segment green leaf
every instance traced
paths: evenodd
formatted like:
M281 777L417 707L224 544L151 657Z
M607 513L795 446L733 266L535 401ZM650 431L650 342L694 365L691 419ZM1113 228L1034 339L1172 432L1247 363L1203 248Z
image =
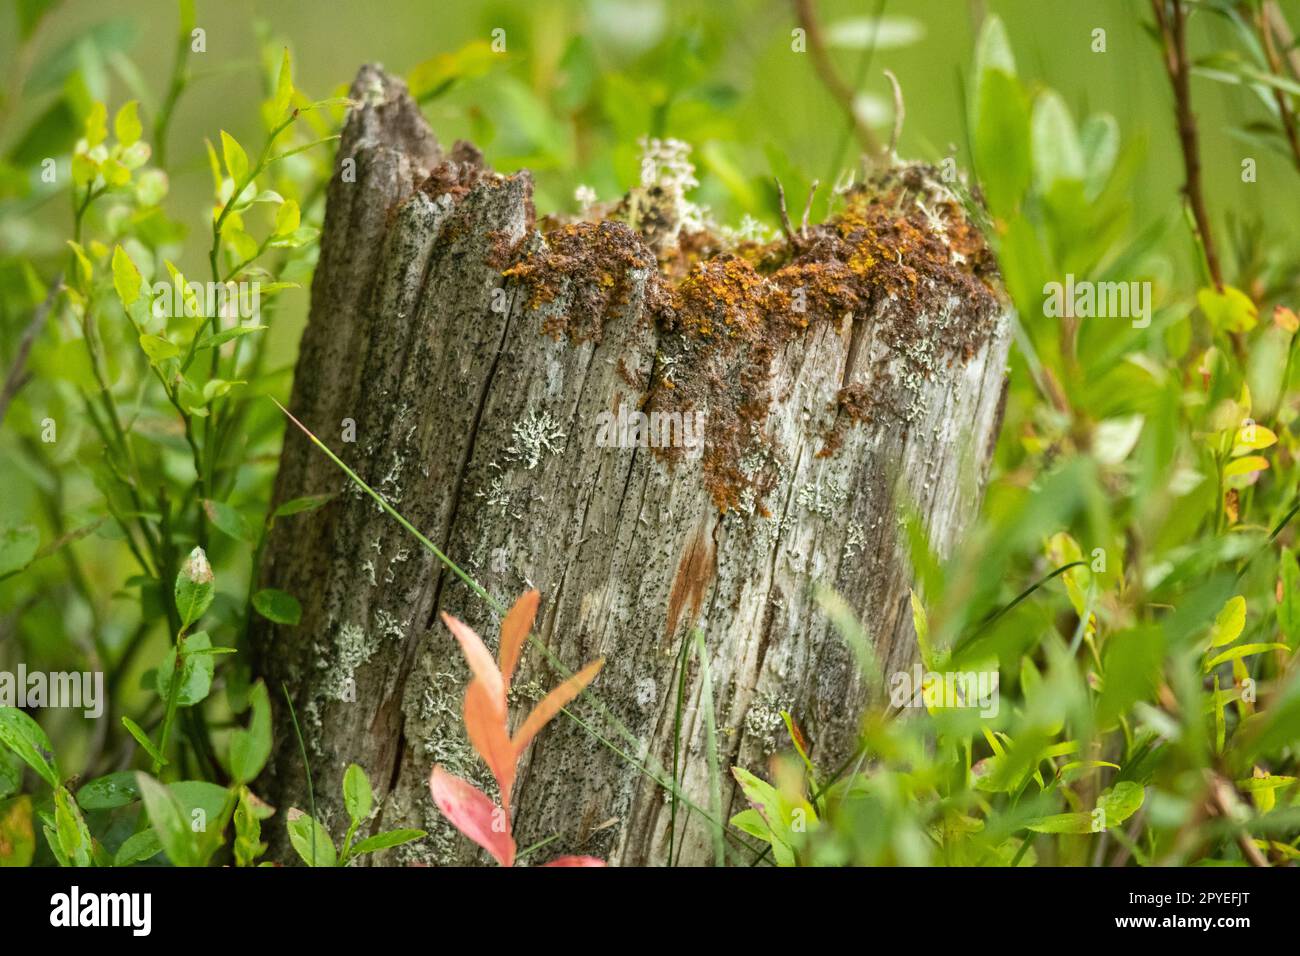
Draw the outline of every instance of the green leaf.
M350 764L346 770L343 781L343 790L346 810L351 820L355 822L365 821L369 816L373 803L372 790L367 776L362 768L356 764Z
M1039 95L1034 105L1032 124L1032 151L1035 173L1040 191L1046 192L1059 180L1082 181L1085 174L1085 160L1074 121L1064 100L1058 93L1049 89Z
M176 795L167 787L146 773L140 772L137 776L137 782L145 809L154 832L163 851L174 866L191 866L196 862L195 845L184 808Z
M1258 323L1258 309L1250 297L1237 288L1225 285L1221 292L1212 287L1201 288L1197 294L1197 302L1215 330L1221 332L1248 332Z
M231 776L236 783L249 783L258 776L269 757L272 745L271 713L268 693L264 682L259 680L249 691L251 714L248 729L238 728L231 733L229 745L229 762Z
M201 618L211 604L214 597L214 577L205 553L201 547L195 547L192 551L176 578L174 590L175 603L181 619L183 629Z
M372 836L355 845L350 853L353 857L364 854L394 847L420 839L427 835L423 830L413 829L397 829Z
M245 180L249 171L249 166L247 156L244 150L234 138L223 129L220 133L223 158L227 172L237 187Z
M142 127L138 115L138 103L135 99L124 104L117 112L114 119L114 130L117 141L124 147L131 147L141 137Z
M299 228L300 220L300 210L297 202L290 199L283 202L277 210L273 235L277 237L291 235Z
M1105 811L1105 828L1110 829L1121 824L1140 808L1144 802L1145 790L1141 784L1131 781L1123 781L1104 791L1098 801L1098 806Z
M162 337L151 334L143 334L139 336L139 345L153 364L157 365L165 360L179 356L180 352L179 346Z
M86 783L76 792L77 803L85 810L111 809L128 805L138 799L140 795L135 773L131 771L119 771L97 778Z
M985 189L990 211L996 216L1006 219L1013 218L1031 181L1030 116L1028 100L1018 81L1004 72L995 69L982 77L976 109L977 120L974 132L974 155L976 168Z
M253 533L248 522L240 511L226 503L209 499L204 499L202 505L206 514L213 525L227 535L237 540L248 542L253 542Z
M265 330L268 326L260 325L253 325L247 326L241 325L215 333L209 333L200 340L196 347L196 351L220 346L229 341L249 334Z
M273 513L274 518L284 517L317 509L334 498L335 494L322 494L318 495L308 496L293 499L278 506Z
M7 527L0 531L0 577L20 571L30 563L39 549L40 539L39 530L33 525L23 525L14 527Z
M178 706L191 706L204 700L210 692L216 662L211 654L201 652L213 649L209 635L204 631L199 631L181 638L181 663L180 668L181 680L177 700ZM156 670L156 687L160 697L165 700L169 698L176 665L176 651L173 647Z
M89 147L93 149L107 138L107 108L103 102L95 101L86 117L84 127L84 136Z
M92 839L81 812L71 794L66 788L60 786L55 789L54 797L55 817L55 833L57 838L60 860L67 860L69 864L81 867L89 866L91 862Z
M252 602L254 607L261 616L275 623L297 627L301 618L301 606L297 599L291 595L278 589L269 588L258 591L253 597Z
M149 738L142 728L127 716L123 716L121 720L123 725L137 742L145 751L155 763L161 766L169 763Z
M1228 644L1237 639L1241 634L1244 628L1246 620L1246 603L1243 596L1234 596L1227 601L1217 616L1210 632L1210 647L1213 648Z
M286 46L283 53L274 96L272 112L273 121L278 123L288 110L294 93L294 88L292 82L292 69L290 51Z
M1207 673L1216 667L1225 662L1274 650L1289 650L1288 645L1281 643L1250 643L1233 647L1222 653L1206 661L1204 669Z
M120 846L114 858L114 866L128 866L143 862L152 858L162 851L162 845L155 830L151 827L129 836Z
M114 287L124 308L128 308L139 298L142 280L139 271L127 253L120 246L115 246L112 258L112 268Z
M60 786L60 778L51 743L42 728L27 714L15 707L0 707L0 741L31 767L54 789Z
M296 808L290 808L287 817L287 827L292 846L299 855L309 866L332 867L337 863L336 849L328 833L324 827L307 814Z
M1300 634L1300 564L1293 549L1287 548L1282 551L1280 559L1281 600L1277 607L1277 622L1289 644L1295 644Z
M763 841L770 841L772 837L771 830L762 816L755 810L751 808L742 811L733 816L729 822L733 826Z
M913 591L909 591L912 618L920 654L923 664L927 667L934 667L936 662L934 658L933 649L930 644L929 635L928 619L924 608L917 594Z

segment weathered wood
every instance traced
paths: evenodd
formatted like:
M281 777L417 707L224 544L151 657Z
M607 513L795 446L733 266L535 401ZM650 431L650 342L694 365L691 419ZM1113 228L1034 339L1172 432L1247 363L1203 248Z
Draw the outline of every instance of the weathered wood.
M828 766L852 749L866 689L857 664L818 605L818 588L834 588L863 616L885 672L909 667L916 649L907 599L911 576L898 529L903 506L916 509L938 553L948 552L976 511L1000 419L1009 332L988 253L953 198L922 167L899 168L886 181L850 192L843 215L782 242L719 252L720 241L679 229L675 184L636 190L616 213L644 231L613 220L535 229L529 174L494 175L464 143L444 154L398 82L368 66L352 90L358 101L341 142L292 397L292 411L504 605L531 585L544 595L536 635L568 670L604 655L607 663L587 698L547 728L522 763L513 802L519 846L559 834L539 857L582 851L623 865L664 862L671 805L663 788L642 769L672 766L679 660L688 659L680 736L682 794L701 811L677 813L676 851L684 864L712 861L710 775L701 665L682 649L700 631L713 693L724 819L744 805L726 769L735 763L760 772L785 735L778 711L792 710ZM350 761L363 765L376 785L382 827L419 826L431 837L397 853L400 860L479 862L480 853L439 818L426 786L434 762L492 792L490 777L465 740L459 714L468 672L436 612L447 609L494 643L498 625L489 609L291 428L286 434L276 499L343 491L322 510L278 522L266 547L263 582L299 596L304 615L298 628L265 626L256 639L265 676L290 687L303 729L322 817L342 833L341 776ZM601 447L598 431L619 409L704 414L703 449ZM284 707L265 791L279 807L306 806L304 771ZM529 648L516 686L517 710L562 678L541 653ZM355 444L345 443L345 418L355 421ZM341 173L355 159L355 183Z

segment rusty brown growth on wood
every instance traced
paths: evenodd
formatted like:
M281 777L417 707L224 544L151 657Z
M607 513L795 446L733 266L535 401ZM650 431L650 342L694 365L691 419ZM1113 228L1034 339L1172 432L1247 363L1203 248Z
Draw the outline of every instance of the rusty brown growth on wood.
M1010 331L990 252L951 193L926 166L901 166L846 194L837 214L774 242L745 241L708 226L686 202L680 143L648 143L676 174L575 217L535 217L530 174L498 175L466 143L443 150L398 81L367 66L353 87L354 109L339 145L358 175L332 181L290 408L370 485L505 606L530 586L544 595L536 632L548 653L525 652L511 705L523 709L566 668L605 656L601 678L572 707L582 723L557 718L525 754L511 803L520 845L548 839L547 852L592 854L620 864L662 862L670 824L684 865L713 859L707 747L718 747L718 765L761 769L785 740L780 711L794 712L827 765L853 751L869 686L816 599L821 588L835 589L869 624L876 657L887 666L909 667L916 650L906 595L913 583L897 520L904 502L924 517L935 553L950 554L978 503L997 431ZM275 499L344 491L312 515L277 521L267 540L261 585L293 592L304 608L298 628L256 623L261 674L293 696L312 769L320 819L342 832L341 772L356 761L374 780L384 827L417 826L430 836L398 851L399 861L474 862L479 856L436 812L426 783L433 762L491 792L492 780L465 738L460 713L468 671L438 616L445 610L485 635L498 629L489 608L296 433L286 435ZM602 445L595 422L626 412L653 417L704 412L702 449L636 441ZM292 728L278 711L277 749L260 790L279 806L304 806L307 784ZM697 811L672 817L661 783L677 746L685 754L680 793ZM699 628L712 685L706 701L697 666L678 672L682 643ZM722 822L745 803L724 773ZM343 420L353 420L356 444L338 442ZM716 741L705 733L706 707L716 714ZM745 854L735 833L727 834L728 853ZM674 730L678 687L685 720Z

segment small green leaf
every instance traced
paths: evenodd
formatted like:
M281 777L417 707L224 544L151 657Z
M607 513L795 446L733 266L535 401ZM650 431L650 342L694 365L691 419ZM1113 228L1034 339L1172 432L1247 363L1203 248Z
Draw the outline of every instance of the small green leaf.
M253 597L253 606L261 616L275 623L297 627L301 618L301 606L297 599L285 592L277 589L269 588L258 591Z
M290 50L285 46L278 75L273 104L273 121L278 123L289 108L294 92L292 81L292 68Z
M1288 645L1281 643L1250 643L1233 647L1206 661L1204 668L1207 673L1216 667L1225 662L1274 650L1289 650Z
M1246 620L1246 603L1243 596L1234 596L1227 601L1217 616L1215 622L1210 631L1210 648L1217 647L1228 644L1237 639L1243 631Z
M290 199L283 202L277 210L273 235L277 237L290 235L299 228L300 220L300 210L297 202Z
M1281 600L1277 608L1277 622L1289 644L1295 644L1300 634L1300 564L1293 549L1287 548L1282 551L1279 570L1281 591Z
M117 141L124 147L130 147L140 138L142 127L138 115L138 103L135 99L124 104L117 112L114 119L114 130Z
M174 593L176 606L182 622L182 628L186 628L199 619L211 604L214 596L213 573L204 551L201 547L195 547L192 551L176 578Z
M77 803L85 810L111 809L127 805L138 799L140 795L135 773L130 771L120 771L97 778L86 783L76 792Z
M162 845L155 830L151 827L129 836L121 845L113 860L115 866L130 866L151 859L162 851Z
M204 651L213 650L209 635L204 631L199 631L181 638L181 663L179 669L181 679L177 700L178 706L191 706L204 700L210 692L215 666L213 655ZM166 700L170 697L172 679L176 671L176 649L171 649L156 670L156 687L160 697Z
M195 845L184 809L176 795L167 787L149 775L142 772L137 774L137 783L145 809L154 832L163 851L174 866L189 866L195 863Z
M368 818L372 808L373 798L371 787L367 776L362 768L356 764L350 764L346 770L343 781L343 790L346 810L352 822L364 821Z
M423 830L413 829L397 829L372 836L355 845L350 853L353 857L364 854L394 847L420 839L427 835Z
M123 716L121 720L123 725L137 742L145 751L155 763L161 766L169 763L149 738L142 728L127 716Z
M238 142L223 129L220 133L224 163L227 172L237 187L244 182L249 170L247 155Z
M215 333L210 333L202 338L196 346L196 351L220 346L227 342L246 335L264 330L268 327L260 325L241 326L241 325Z
M70 865L82 867L90 866L92 840L83 816L71 794L65 787L60 786L55 789L54 797L55 815L55 832L57 837L60 860L68 860Z
M1215 330L1222 332L1248 332L1256 325L1258 318L1258 309L1250 297L1237 288L1225 285L1221 291L1211 287L1201 288L1197 294L1197 302Z
M127 253L120 246L115 246L112 258L112 270L115 289L124 308L128 308L139 298L142 281L141 274Z
M151 334L143 334L139 336L139 345L153 364L157 365L165 360L179 356L180 352L179 346L162 337Z
M205 498L202 505L206 514L213 525L227 535L237 540L248 542L253 541L253 533L248 522L240 511L226 503Z
M332 867L337 864L337 854L333 842L324 827L307 814L296 808L290 808L287 815L287 827L292 846L299 855L309 866Z
M10 749L34 770L53 788L60 786L60 777L51 744L43 729L27 714L15 707L0 707L0 742Z
M93 149L107 138L107 108L103 102L96 101L92 105L86 117L84 127L84 136L89 147Z
M278 518L292 515L317 509L334 498L335 494L323 494L296 498L284 503L277 507L273 513L273 517Z
M270 755L272 742L271 714L268 693L264 682L259 680L249 691L251 714L248 729L238 728L231 733L229 755L230 773L236 783L250 783L260 773Z

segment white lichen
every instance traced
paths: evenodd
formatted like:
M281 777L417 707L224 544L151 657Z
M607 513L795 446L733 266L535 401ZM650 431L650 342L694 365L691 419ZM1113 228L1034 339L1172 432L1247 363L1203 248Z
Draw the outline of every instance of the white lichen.
M506 455L510 460L522 463L527 470L532 470L540 463L544 454L557 455L562 449L561 442L567 437L548 411L539 412L530 409L527 416L512 427L512 443L506 450Z

